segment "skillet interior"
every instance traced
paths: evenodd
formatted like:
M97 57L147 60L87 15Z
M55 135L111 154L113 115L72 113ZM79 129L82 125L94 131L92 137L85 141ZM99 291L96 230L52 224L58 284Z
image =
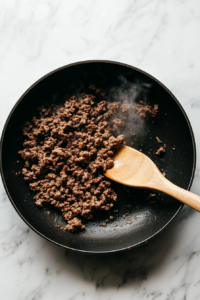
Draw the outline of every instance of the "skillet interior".
M163 169L166 173L169 180L183 188L188 189L192 183L195 166L195 143L191 127L183 110L173 95L156 80L149 75L137 69L121 64L105 61L92 61L79 63L61 68L42 78L24 93L13 109L7 121L3 131L1 145L2 149L1 158L3 182L9 197L16 210L32 229L49 240L62 246L79 251L93 252L98 253L114 251L118 251L128 247L132 247L144 242L156 234L168 224L182 207L181 203L166 195L156 192L156 198L147 199L152 191L135 189L130 189L128 194L125 187L113 182L113 187L118 195L118 202L114 209L119 212L97 213L94 219L87 223L86 230L78 233L73 234L60 230L56 225L66 226L63 218L48 205L40 209L34 205L33 195L28 186L23 180L21 175L16 177L15 173L20 171L24 164L17 153L21 148L23 140L21 126L24 122L30 119L33 115L37 115L37 107L46 102L60 103L65 93L72 94L78 90L84 90L91 82L106 88L120 85L119 76L123 76L130 82L138 81L151 85L147 98L148 104L160 104L160 117L156 123L145 122L145 134L133 136L126 139L128 145L140 149L154 161L160 170ZM161 157L156 156L155 153L159 146L156 139L157 135L167 145L166 154ZM108 219L109 215L114 216L114 220L104 227L98 225ZM48 217L47 211L52 212ZM15 162L20 159L20 164Z

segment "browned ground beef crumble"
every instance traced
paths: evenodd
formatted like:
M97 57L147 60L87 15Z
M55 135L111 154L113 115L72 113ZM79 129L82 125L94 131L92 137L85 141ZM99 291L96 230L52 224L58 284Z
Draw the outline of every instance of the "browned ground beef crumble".
M135 108L140 117L144 118L149 117L154 117L154 118L158 116L159 112L159 105L155 104L154 107L150 106L145 104L144 101L140 101L140 104L135 105Z
M165 151L164 147L161 147L157 150L156 155L162 155L160 154L165 153Z
M36 205L41 207L45 203L49 203L59 209L67 223L65 229L71 232L84 229L85 225L82 224L82 220L93 219L93 213L97 210L109 210L117 200L117 195L110 187L110 182L104 179L103 172L113 166L113 157L116 150L124 143L124 135L119 135L115 138L112 134L118 129L124 127L124 121L116 117L118 113L122 114L122 119L126 120L126 115L129 110L136 110L140 116L144 118L148 116L156 117L158 113L158 106L151 107L142 102L133 106L129 105L126 101L122 103L118 102L110 103L106 101L101 101L101 98L105 97L105 91L92 85L90 87L91 94L82 93L79 97L73 96L65 101L64 106L60 107L53 105L46 105L39 108L40 118L33 117L31 122L26 122L23 128L23 134L26 138L23 144L24 149L19 152L25 163L22 173L25 181L30 181L29 187L36 193L34 197Z

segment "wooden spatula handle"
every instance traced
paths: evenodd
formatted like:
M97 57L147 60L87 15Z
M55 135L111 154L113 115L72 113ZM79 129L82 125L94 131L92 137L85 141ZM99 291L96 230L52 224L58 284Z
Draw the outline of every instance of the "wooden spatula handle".
M200 212L200 196L197 195L193 193L183 189L170 182L170 181L163 177L159 179L159 184L157 180L157 182L156 186L154 186L155 189L165 193L175 198L185 204Z

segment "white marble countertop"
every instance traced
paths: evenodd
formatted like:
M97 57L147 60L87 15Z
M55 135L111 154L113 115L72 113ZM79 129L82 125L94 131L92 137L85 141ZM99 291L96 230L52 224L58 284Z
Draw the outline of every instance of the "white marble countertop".
M57 0L0 0L0 76L1 80L0 91L0 126L1 130L9 112L17 100L26 89L39 78L53 69L72 62L94 59L103 59L119 61L141 68L160 80L173 92L183 106L190 119L195 135L197 147L197 168L192 191L200 195L200 131L199 127L200 107L200 2L196 0L185 1L135 0L84 0L65 1ZM200 214L186 207L163 233L145 245L133 250L110 256L89 256L68 252L46 241L28 228L15 211L5 193L2 183L0 184L0 299L31 300L62 300L97 300L139 299L160 300L188 300L200 299Z

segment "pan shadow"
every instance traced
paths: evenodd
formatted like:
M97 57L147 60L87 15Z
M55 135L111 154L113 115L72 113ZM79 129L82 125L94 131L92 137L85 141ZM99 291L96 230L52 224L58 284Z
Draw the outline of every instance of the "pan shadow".
M159 235L145 244L133 249L118 253L98 255L91 255L67 251L54 245L50 244L49 255L59 257L57 261L59 268L64 275L69 276L78 282L82 281L93 285L97 288L118 288L125 284L130 284L137 283L150 278L162 271L162 269L166 264L169 257L177 245L179 233L185 222L189 218L196 212L188 207L184 207L182 210L172 223Z

